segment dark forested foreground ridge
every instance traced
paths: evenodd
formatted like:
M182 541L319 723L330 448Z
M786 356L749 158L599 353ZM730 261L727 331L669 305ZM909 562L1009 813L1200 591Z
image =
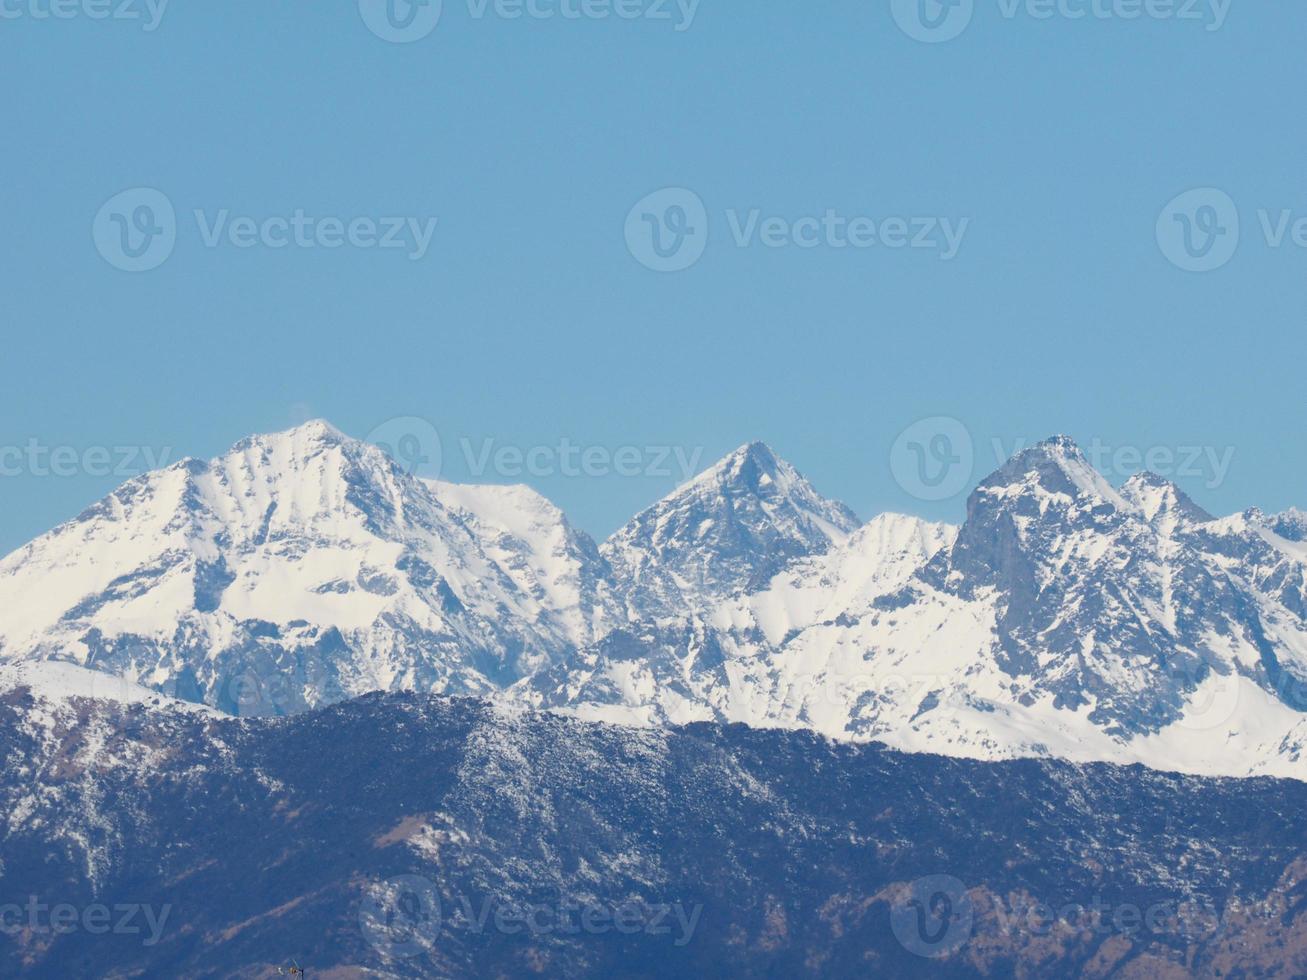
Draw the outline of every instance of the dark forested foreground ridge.
M976 762L828 741L814 734L703 724L655 730L602 726L486 701L381 693L283 719L230 719L200 709L40 696L19 686L0 695L0 929L0 976L264 977L297 963L312 977L1300 976L1307 972L1304 837L1307 786L1298 781L1210 779L1101 764L1079 766L1053 761Z

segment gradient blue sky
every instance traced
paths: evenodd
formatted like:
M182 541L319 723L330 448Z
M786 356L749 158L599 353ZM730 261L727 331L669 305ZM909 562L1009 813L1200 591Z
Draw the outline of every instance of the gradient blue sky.
M244 436L319 416L360 437L392 416L424 416L441 431L447 478L468 477L458 443L703 446L704 461L759 438L865 517L887 508L958 520L965 496L922 502L896 481L889 460L897 435L919 419L948 415L964 422L977 447L973 483L994 466L992 441L1036 440L1057 431L1115 446L1235 449L1226 479L1180 478L1199 502L1217 511L1307 505L1307 454L1303 445L1307 249L1262 241L1256 209L1307 216L1307 132L1300 115L1307 5L1234 1L1220 30L1178 20L1004 17L1000 0L978 0L969 29L949 43L920 44L898 29L887 0L809 5L703 0L688 31L657 21L474 18L463 0L448 0L436 30L415 44L387 44L367 30L356 3L172 2L153 33L136 21L36 19L46 0L5 0L20 16L1 20L4 365L0 446L149 446L207 458ZM971 225L954 261L920 250L734 247L724 213L758 208L763 215L968 216ZM439 217L430 252L418 262L392 250L203 247L191 211L214 214ZM709 242L701 261L681 273L657 274L637 263L623 243L626 214L642 196L669 185L693 189L709 208ZM95 250L91 221L110 196L141 185L165 192L180 217L176 251L159 269L134 275L114 268ZM1208 185L1226 191L1239 207L1243 238L1232 262L1214 273L1184 273L1165 259L1153 230L1169 199ZM111 476L21 474L0 478L0 552L69 517L121 481ZM599 537L671 487L672 478L556 476L531 480Z

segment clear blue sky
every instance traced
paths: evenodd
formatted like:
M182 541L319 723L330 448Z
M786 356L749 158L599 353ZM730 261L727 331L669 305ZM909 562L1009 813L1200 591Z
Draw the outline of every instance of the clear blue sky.
M49 0L7 0L1 27L4 383L0 391L0 446L141 446L208 458L245 435L321 416L359 437L395 415L430 418L441 434L446 477L470 476L460 440L499 446L704 446L704 461L759 438L865 517L887 508L958 520L965 494L924 502L895 480L890 450L905 427L934 415L960 419L975 442L973 483L993 467L992 439L1033 441L1058 431L1109 446L1235 449L1222 481L1182 475L1179 481L1214 511L1306 505L1307 248L1266 244L1256 211L1307 217L1307 134L1300 112L1307 6L1234 1L1217 31L1208 20L1038 17L1006 0L977 0L968 28L947 43L919 43L897 27L889 0L811 4L702 0L687 30L670 21L476 16L466 0L445 0L441 22L421 41L388 44L368 29L356 3L172 2L152 32L141 21L40 18ZM206 246L193 210L216 215L439 218L422 259L398 249ZM951 261L928 249L736 246L727 212L761 217L968 217L965 239ZM1242 241L1228 265L1206 273L1183 272L1163 254L1155 230L1168 200L1196 187L1219 187L1238 206ZM704 202L709 236L701 258L682 272L654 273L628 251L623 228L636 201L663 187L689 188ZM124 273L98 252L92 223L110 197L137 186L158 189L177 209L176 250L153 271ZM91 465L70 476L42 476L25 463L0 480L3 552L79 511L121 481ZM554 476L530 480L599 537L675 483L670 477Z

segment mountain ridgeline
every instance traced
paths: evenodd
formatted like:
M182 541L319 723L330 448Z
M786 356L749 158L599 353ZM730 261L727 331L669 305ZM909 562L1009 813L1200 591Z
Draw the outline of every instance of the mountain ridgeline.
M1064 436L1022 450L974 490L961 528L888 513L863 524L846 506L825 499L791 466L760 442L742 447L597 544L540 495L521 486L465 486L416 478L381 451L317 421L285 433L249 438L212 462L188 460L130 481L81 515L0 560L0 662L65 661L90 669L108 689L124 681L234 715L289 715L373 692L404 691L494 697L591 719L650 726L711 722L814 731L833 738L976 759L1035 757L1113 761L1203 774L1307 776L1307 521L1300 512L1212 517L1162 478L1144 473L1114 489Z

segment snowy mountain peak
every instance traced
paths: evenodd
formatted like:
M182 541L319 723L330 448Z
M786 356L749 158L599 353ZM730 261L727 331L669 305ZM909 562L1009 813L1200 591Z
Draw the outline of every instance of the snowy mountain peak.
M1291 508L1283 512L1268 518L1266 522L1268 527L1281 537L1287 540L1297 542L1307 542L1307 512L1297 508Z
M475 692L497 689L564 655L589 635L590 601L568 601L566 555L552 568L540 571L529 557L504 552L500 538L451 508L424 482L405 473L387 454L320 421L284 432L250 437L210 463L191 461L135 479L81 515L0 562L0 657L69 659L242 714L289 711L354 693L397 686ZM587 560L601 567L592 542ZM547 525L551 515L542 509L535 521Z
M1025 493L1059 496L1071 500L1086 497L1124 508L1128 506L1105 478L1095 470L1073 439L1065 435L1057 435L1018 452L980 485L977 492L984 495L1007 497Z
M284 473L292 474L320 464L314 461L325 459L336 460L336 465L347 464L364 469L354 471L356 475L368 474L374 476L398 472L399 468L382 449L347 435L326 421L314 420L293 428L273 433L253 435L238 442L214 463L230 468L230 464L269 468Z
M379 449L367 443L351 438L325 420L313 420L292 428L276 432L251 435L237 442L222 458L239 457L264 460L282 465L302 463L330 450L339 449L349 458L356 459L385 455Z
M841 540L861 525L855 514L843 504L823 498L798 471L763 442L755 441L740 447L638 516L635 520L656 512L664 514L681 506L688 500L715 501L745 497L764 503L769 510L788 508L825 524L827 537L833 540ZM782 515L772 512L773 519Z
M967 517L950 554L932 563L929 576L940 586L953 579L966 591L1001 582L1020 583L1020 591L1035 593L1059 574L1058 544L1071 534L1109 533L1136 510L1091 465L1070 437L1056 436L1019 452L979 485L967 501Z
M759 482L776 475L789 468L765 442L753 441L739 447L702 473L695 482L701 481L719 483L741 483L747 486L756 486Z
M741 447L630 521L604 544L603 551L619 578L632 587L633 597L627 606L637 614L679 615L690 609L703 609L732 594L760 587L793 561L827 551L833 545L844 542L861 522L846 505L822 497L795 468L759 441Z
M1017 453L972 494L961 529L887 513L860 527L849 508L821 496L796 469L760 442L744 445L640 514L599 547L541 495L524 486L463 486L413 478L383 452L319 421L284 432L250 437L212 461L187 460L131 481L82 514L0 561L0 662L61 660L233 714L289 713L379 689L504 696L611 720L645 723L709 719L812 728L834 737L876 738L907 748L977 756L1062 755L1235 773L1307 773L1307 543L1307 518L1299 511L1211 519L1172 483L1146 472L1114 491L1067 436L1054 437ZM83 691L82 674L59 669L23 678L53 690Z
M234 448L241 448L244 444L252 442L271 442L287 440L300 443L315 441L336 444L348 442L357 442L325 419L318 418L310 420L287 429L269 433L255 434L237 443Z
M1083 456L1078 445L1072 436L1064 433L1059 433L1051 436L1031 448L1042 449L1049 452L1058 452L1072 455Z
M287 434L298 433L310 438L315 438L341 442L346 441L350 438L327 420L317 417L290 429L286 430Z
M1196 504L1174 483L1150 471L1143 471L1130 477L1122 487L1120 495L1139 512L1145 520L1153 523L1172 519L1193 523L1201 523L1211 520L1212 516Z

